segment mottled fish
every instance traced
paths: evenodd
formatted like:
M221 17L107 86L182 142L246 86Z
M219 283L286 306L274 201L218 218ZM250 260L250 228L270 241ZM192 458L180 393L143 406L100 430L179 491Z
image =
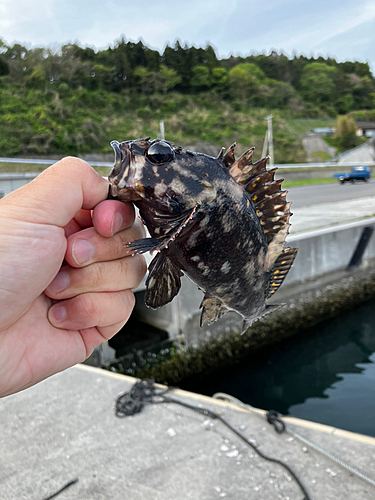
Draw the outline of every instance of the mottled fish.
M181 276L185 273L204 293L202 304L201 324L214 322L228 311L233 310L243 316L245 329L257 318L265 314L272 308L265 303L281 285L292 264L297 252L297 248L284 248L284 242L289 230L290 204L286 202L286 191L281 190L281 180L274 181L275 169L266 170L267 157L252 164L253 147L236 160L234 156L235 143L224 153L224 148L216 158L203 154L189 151L163 140L146 138L112 143L115 153L115 164L109 176L111 198L133 202L138 208L141 217L148 229L151 237L135 241L128 245L134 253L157 252L150 265L146 286L145 301L147 306L156 309L170 302L177 294L181 285Z

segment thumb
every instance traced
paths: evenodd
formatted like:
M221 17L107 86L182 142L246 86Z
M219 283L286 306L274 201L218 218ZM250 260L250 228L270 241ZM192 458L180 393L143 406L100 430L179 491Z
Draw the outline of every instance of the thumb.
M11 193L1 201L6 205L10 205L12 210L12 217L35 223L50 224L63 227L76 215L81 208L90 210L94 208L99 202L107 198L108 190L108 182L92 169L89 164L79 158L67 157L56 163L44 171L30 183Z

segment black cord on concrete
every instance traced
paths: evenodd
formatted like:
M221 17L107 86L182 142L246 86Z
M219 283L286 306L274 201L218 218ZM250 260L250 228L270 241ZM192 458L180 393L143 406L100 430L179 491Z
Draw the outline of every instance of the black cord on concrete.
M119 395L116 401L115 414L119 417L123 417L133 415L142 411L145 404L169 403L175 403L202 414L213 419L218 419L248 445L262 458L268 461L279 464L287 470L295 480L300 488L304 495L304 500L312 500L304 485L298 476L289 465L282 461L268 456L262 452L243 434L234 427L223 417L219 414L209 409L196 406L190 404L173 398L166 394L169 389L165 390L158 390L153 380L145 379L135 384L130 391ZM285 428L284 422L278 418L278 414L274 411L275 415L271 414L269 422L274 425L277 432L281 433Z
M53 494L43 499L46 500L50 500L56 497L61 493L71 486L77 483L78 482L78 478L75 478L75 479L71 481L66 484L56 492Z

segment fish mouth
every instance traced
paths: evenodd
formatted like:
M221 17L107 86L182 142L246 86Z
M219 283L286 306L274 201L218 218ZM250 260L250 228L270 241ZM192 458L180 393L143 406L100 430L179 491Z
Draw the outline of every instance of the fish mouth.
M123 201L134 201L141 200L142 198L136 188L134 176L134 169L131 168L132 161L134 161L134 155L129 147L123 143L121 144L117 141L112 141L111 145L114 150L115 156L114 166L108 177L110 183L109 196Z

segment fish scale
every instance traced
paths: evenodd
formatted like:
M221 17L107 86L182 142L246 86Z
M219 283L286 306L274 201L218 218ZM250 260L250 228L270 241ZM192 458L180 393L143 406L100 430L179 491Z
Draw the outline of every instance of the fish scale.
M235 143L226 152L222 149L217 158L175 147L173 143L157 139L142 139L111 143L115 152L115 164L109 176L110 188L110 197L135 204L151 236L128 244L133 253L157 252L150 265L146 285L145 302L147 306L156 309L170 302L177 294L181 285L181 276L186 275L205 293L202 303L201 325L214 322L228 311L234 310L244 318L244 330L251 325L253 321L276 307L266 305L266 300L276 292L290 270L297 252L296 248L285 248L285 239L289 230L290 204L286 200L286 191L281 190L282 180L274 181L275 169L267 170L268 156L252 164L253 147L236 160L234 155Z

